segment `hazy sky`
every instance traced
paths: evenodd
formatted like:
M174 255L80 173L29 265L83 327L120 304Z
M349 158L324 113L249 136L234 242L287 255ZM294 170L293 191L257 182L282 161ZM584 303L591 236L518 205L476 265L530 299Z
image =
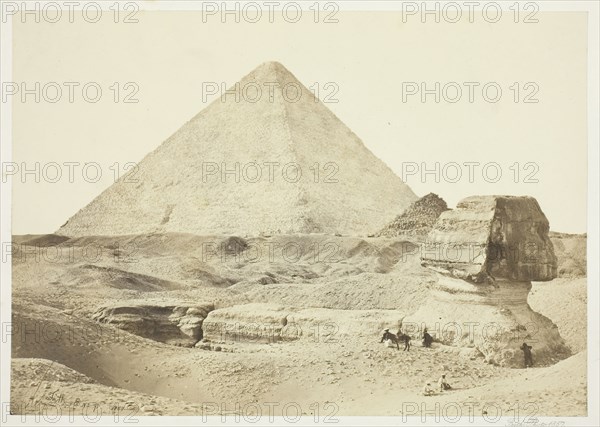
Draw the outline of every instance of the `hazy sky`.
M554 231L586 232L587 156L586 80L587 18L585 13L537 13L538 24L514 23L511 15L492 25L475 14L475 23L422 23L416 17L403 24L400 13L368 12L338 12L338 23L314 23L312 14L292 25L275 14L275 22L221 24L219 16L203 21L200 12L138 12L139 23L114 23L111 15L92 25L78 18L71 24L66 19L54 24L13 22L13 80L29 84L56 82L64 88L62 98L56 103L13 97L13 161L33 169L36 163L95 162L102 166L102 178L94 184L83 179L81 166L74 167L74 183L69 182L65 165L60 181L35 183L35 175L15 175L13 189L13 234L52 232L113 182L114 165L139 161L217 96L203 101L203 81L232 84L264 61L279 60L308 87L318 84L321 99L329 94L340 102L326 105L361 138L367 147L402 177L403 168L441 168L438 183L435 174L407 176L406 183L420 196L432 191L443 197L452 208L462 198L477 194L507 194L536 196ZM456 85L462 88L462 97L454 103L429 95L424 104L417 93L403 101L403 82L426 83L428 88L447 85L446 98L456 97ZM88 82L97 82L103 91L100 101L93 104L82 99L81 86ZM132 91L125 83L135 82L139 103L114 102L111 87L117 81L121 98ZM488 82L488 97L496 97L494 86L502 89L501 99L495 103L484 100L481 88ZM80 82L71 104L65 82ZM495 183L496 166L490 165L484 177L482 166L494 162L501 167L502 177ZM471 183L464 162L477 162ZM471 104L465 81L477 84ZM456 179L456 164L461 165L462 178ZM527 95L538 103L523 103ZM49 177L54 177L54 170L45 169ZM47 96L56 96L49 85ZM518 102L513 101L518 88Z

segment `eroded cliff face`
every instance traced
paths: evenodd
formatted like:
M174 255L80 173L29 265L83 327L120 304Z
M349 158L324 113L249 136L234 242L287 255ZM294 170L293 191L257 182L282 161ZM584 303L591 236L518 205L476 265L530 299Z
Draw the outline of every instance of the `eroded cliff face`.
M525 342L533 347L533 356L535 364L550 364L567 356L569 352L555 325L547 318L531 310L527 300L532 281L549 281L557 276L557 263L552 244L548 236L549 224L535 199L530 197L498 196L474 196L460 201L455 210L444 212L429 235L421 257L422 265L437 272L438 280L430 288L430 296L425 304L413 315L405 319L404 328L413 335L422 335L424 328L441 344L473 348L482 354L488 362L504 366L524 367L524 358L520 347Z
M128 301L98 308L91 318L97 321L109 324L137 335L157 341L184 346L192 346L202 338L202 322L215 307L211 304L180 304L158 303L154 304L140 302Z
M251 303L217 309L209 313L203 324L203 342L224 343L248 342L259 343L269 343L300 340L310 343L322 343L337 344L349 339L361 336L370 338L380 335L383 328L393 328L394 332L399 328L404 315L398 310L340 310L320 308L298 308L266 303Z
M459 202L456 209L442 213L433 229L428 236L422 256L422 265L435 270L441 273L476 283L489 283L499 278L515 281L549 281L557 276L557 263L552 243L548 235L549 223L536 200L531 197L501 196L473 196Z

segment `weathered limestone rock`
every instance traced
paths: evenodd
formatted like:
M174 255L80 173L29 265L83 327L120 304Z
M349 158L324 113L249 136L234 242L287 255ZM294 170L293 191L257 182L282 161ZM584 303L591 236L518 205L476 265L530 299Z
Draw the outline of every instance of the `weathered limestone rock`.
M205 340L218 341L244 341L262 343L270 343L282 340L283 331L287 324L287 317L289 310L285 307L273 304L263 304L255 303L222 308L211 312L203 327L204 332L203 336Z
M176 305L167 303L161 304L151 304L128 301L124 303L101 307L92 315L93 319L99 322L111 324L119 328L140 336L158 341L177 345L192 346L202 338L202 325L204 320L215 307L211 304L188 304Z
M404 328L414 335L422 335L424 327L439 342L448 345L476 348L489 362L505 366L522 367L524 358L520 347L524 341L533 347L534 364L549 364L568 355L568 350L555 325L547 318L531 310L527 302L532 281L549 281L557 276L557 263L552 244L548 236L549 223L535 199L530 197L496 196L476 196L461 200L455 210L443 212L429 236L421 255L422 265L437 272L438 282L430 286L430 296L425 304L413 315L405 319Z
M333 344L341 342L351 337L363 336L369 339L380 334L383 328L390 328L395 332L399 327L404 316L401 312L394 310L336 310L320 308L313 308L301 309L265 303L252 303L222 308L211 311L203 323L204 341L221 342L245 342L266 343L301 340L308 342L323 342Z
M530 197L500 196L472 196L459 202L456 209L442 213L429 236L422 253L422 265L448 275L476 283L489 283L498 278L516 281L546 281L554 279L557 274L557 263L552 243L548 237L549 223L535 199Z

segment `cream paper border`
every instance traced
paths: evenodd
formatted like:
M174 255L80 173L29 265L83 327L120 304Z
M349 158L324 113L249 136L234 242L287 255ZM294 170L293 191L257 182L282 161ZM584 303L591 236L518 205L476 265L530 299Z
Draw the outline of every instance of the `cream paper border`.
M599 220L600 146L599 71L599 2L592 1L536 1L540 11L588 11L588 212L587 247L588 271L588 339L587 343L588 359L588 417L536 417L539 425L553 425L547 423L560 422L568 426L595 426L600 421L599 414L600 340L599 316L600 312L600 288L598 263L600 259L598 240L600 232ZM6 415L7 404L10 400L10 369L11 341L5 330L11 319L11 257L0 265L0 320L2 327L2 341L0 345L0 383L1 425L13 426L34 425L44 426L69 425L128 425L122 417L117 421L108 415L95 423L86 422L82 417L63 417L55 423L30 415L23 421L22 416ZM337 422L328 424L346 426L373 425L388 426L405 424L469 426L490 425L515 425L512 417L504 417L496 423L487 423L480 417L461 419L458 423L436 422L430 415L424 424L419 417L409 417L405 422L399 417L366 417L336 416ZM271 420L266 417L255 423L242 420L238 422L231 416L224 422L220 416L206 417L147 417L139 416L129 421L134 425L180 425L184 426L201 425L233 425L278 426L286 424L282 417L276 417ZM9 20L6 24L0 21L0 82L11 82L12 68L12 26ZM12 105L8 103L0 105L0 162L10 162L12 150ZM0 232L3 244L11 241L11 194L12 182L11 178L0 186ZM140 10L154 11L201 10L203 3L223 3L189 0L176 1L136 1ZM381 1L346 1L334 1L343 10L401 10L404 3L419 3L423 2ZM312 417L305 417L294 425L301 426L317 425ZM95 0L105 11L114 4L114 0ZM18 4L47 3L63 4L65 2L39 1L13 2ZM505 10L516 2L514 1L496 1ZM307 10L315 1L295 1ZM87 2L83 1L74 10L78 10ZM566 377L556 381L569 381ZM492 2L480 1L480 5ZM481 6L475 6L475 10L481 10ZM242 5L248 1L237 1ZM281 1L281 5L291 2ZM427 0L427 4L436 3Z

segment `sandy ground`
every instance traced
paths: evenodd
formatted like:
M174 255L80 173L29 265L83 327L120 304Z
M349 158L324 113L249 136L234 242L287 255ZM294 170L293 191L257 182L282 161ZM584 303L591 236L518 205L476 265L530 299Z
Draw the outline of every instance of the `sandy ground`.
M218 343L222 351L175 347L137 336L89 318L99 305L130 299L157 301L177 299L214 303L218 307L250 303L278 303L297 308L322 307L332 310L341 325L350 319L348 310L388 309L407 316L428 296L425 285L433 276L419 266L418 256L402 256L415 249L400 240L314 236L305 238L306 247L334 242L337 259L314 262L314 253L292 263L277 257L250 262L242 259L206 258L196 250L202 242L191 236L155 236L120 239L120 248L135 242L136 262L115 257L115 242L98 238L73 242L75 256L49 261L47 256L30 256L13 258L13 317L11 399L12 413L33 413L46 406L64 414L141 415L194 415L239 414L249 418L258 411L262 416L300 413L313 416L372 415L415 415L438 409L448 415L512 415L517 408L521 415L552 416L586 415L587 411L585 334L586 277L563 278L547 283L534 283L529 302L532 307L554 321L574 355L552 366L523 369L502 368L484 363L481 358L472 358L454 348L438 345L428 350L415 342L409 353L379 344L379 335L356 334L268 344L230 339ZM443 372L455 389L424 398L420 390L427 381L435 383ZM101 249L100 257L92 261L82 256L79 249L93 242ZM268 272L275 278L276 284L261 280ZM210 242L223 241L214 236Z

